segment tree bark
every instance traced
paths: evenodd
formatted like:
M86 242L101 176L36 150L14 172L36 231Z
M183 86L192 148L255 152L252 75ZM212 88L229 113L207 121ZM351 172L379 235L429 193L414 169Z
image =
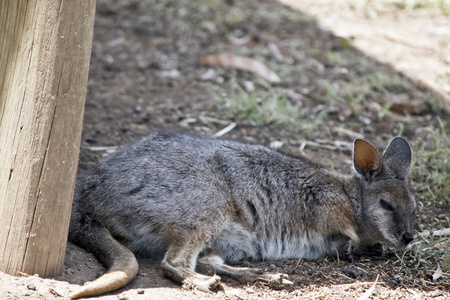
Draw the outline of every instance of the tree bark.
M92 40L95 5L95 0L1 0L0 5L0 270L16 276L19 272L44 276L54 276L62 271L78 160Z

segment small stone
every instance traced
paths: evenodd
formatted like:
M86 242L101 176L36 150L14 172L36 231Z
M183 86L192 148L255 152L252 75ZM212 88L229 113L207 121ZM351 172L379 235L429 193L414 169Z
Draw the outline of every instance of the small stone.
M391 285L391 286L395 287L399 284L398 283L396 280L392 279L389 281L389 285Z
M244 81L243 83L245 91L249 93L251 93L255 91L255 87L253 83L254 82L248 81Z
M283 142L281 141L272 141L269 145L269 147L276 150L281 148L283 146Z
M371 119L366 117L360 116L359 118L359 122L360 120L365 126L366 124L366 126L371 124L372 122L372 120Z
M59 297L63 297L64 296L62 292L54 288L49 288L49 292L55 296Z
M345 275L349 277L354 279L358 277L359 274L353 270L349 268L345 267L342 270Z
M145 293L144 289L138 289L137 292L137 294L144 294Z
M291 285L294 283L286 278L288 278L289 277L285 274L279 273L275 274L273 274L267 283L268 286L274 289L278 289L283 287L286 285Z
M211 80L215 78L216 74L216 71L213 69L209 69L209 70L202 75L201 74L201 79L205 81Z
M165 78L174 79L178 78L181 74L178 70L174 69L170 70L164 70L159 72L158 75L160 77Z
M28 285L27 283L27 288L30 290L36 291L36 288L35 284L31 283L29 283Z

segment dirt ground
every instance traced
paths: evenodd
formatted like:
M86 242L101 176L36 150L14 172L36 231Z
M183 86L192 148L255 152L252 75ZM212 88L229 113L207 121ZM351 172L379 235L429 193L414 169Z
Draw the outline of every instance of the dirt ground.
M410 141L414 149L433 149L438 132L442 132L443 122L450 120L449 105L442 99L448 96L447 82L432 91L425 79L399 73L392 65L370 57L352 46L352 38L332 34L333 25L323 26L313 17L273 0L195 0L98 0L79 168L79 177L115 149L145 135L151 130L172 130L211 136L231 124L235 126L224 137L242 139L293 152L301 151L321 162L345 173L351 172L351 149L354 138L364 137L382 150L395 135L402 135ZM131 284L115 292L98 298L110 299L357 299L373 287L373 291L366 299L450 299L449 266L442 266L444 275L437 279L432 279L437 266L433 258L418 258L413 250L400 251L384 248L382 252L370 257L363 257L354 263L332 257L311 261L272 261L242 263L274 272L286 273L295 284L278 289L270 288L262 283L242 284L224 277L226 293L211 294L183 289L165 277L157 264L139 259L139 274ZM94 279L105 270L92 255L69 243L62 276L46 280L37 276L10 276L0 272L0 299L57 299L65 297L79 285ZM206 55L232 53L262 61L282 79L275 84L255 74L231 68L201 65L201 59ZM431 202L421 196L422 190L413 185L421 208L418 214L417 230L432 230L449 227L449 199L444 197L441 202ZM392 39L403 34L390 25L399 22L399 30L413 26L391 16L389 25ZM278 116L287 107L296 113L287 118ZM378 27L372 31L368 29L362 34L369 38L382 29ZM448 60L439 71L450 78ZM388 52L392 45L378 42L377 46ZM353 19L355 28L362 16L355 13ZM443 57L440 51L430 51L429 56ZM347 27L352 28L352 17L345 18ZM277 99L267 110L263 103ZM424 70L430 70L427 60L423 60ZM246 105L252 100L257 106ZM416 41L428 38L426 34Z
M351 39L352 45L366 54L418 81L440 92L450 102L450 19L448 15L450 11L450 4L443 8L432 4L439 1L391 1L387 0L375 1L355 1L351 0L339 1L324 1L305 0L301 1L289 0L281 0L279 1L313 16L320 22L321 26L325 27L340 37ZM414 3L425 6L420 9L415 7ZM401 4L406 6L402 9L394 9ZM445 8L446 13L440 13Z

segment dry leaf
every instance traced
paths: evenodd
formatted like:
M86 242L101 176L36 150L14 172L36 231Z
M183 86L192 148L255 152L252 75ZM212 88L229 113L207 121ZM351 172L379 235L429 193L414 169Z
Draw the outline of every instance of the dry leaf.
M389 105L389 110L394 113L402 116L418 114L424 112L426 109L426 107L420 99L413 100L409 100L409 98L403 97L398 96L397 98L390 101L387 101L379 99L375 100L381 105Z
M440 266L439 267L439 263L438 266L436 270L432 276L433 281L435 281L441 277L442 275L442 270Z
M279 46L275 43L270 43L269 42L268 47L274 56L277 61L282 61L284 58L280 50Z
M280 77L271 70L265 65L261 62L254 59L249 58L235 55L231 54L220 54L216 55L212 55L204 57L201 61L202 65L216 66L220 66L248 71L254 73L270 82L276 83L281 81Z

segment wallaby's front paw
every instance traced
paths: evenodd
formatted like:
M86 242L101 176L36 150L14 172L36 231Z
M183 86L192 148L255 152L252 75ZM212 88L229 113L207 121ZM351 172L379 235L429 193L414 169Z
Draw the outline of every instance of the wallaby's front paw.
M189 290L194 289L202 291L208 293L221 291L225 291L221 283L221 279L218 275L210 276L212 277L204 276L199 274L186 278L183 282L183 288Z
M353 252L347 254L347 258L352 264L356 262L357 258L356 260L356 257L355 257Z

